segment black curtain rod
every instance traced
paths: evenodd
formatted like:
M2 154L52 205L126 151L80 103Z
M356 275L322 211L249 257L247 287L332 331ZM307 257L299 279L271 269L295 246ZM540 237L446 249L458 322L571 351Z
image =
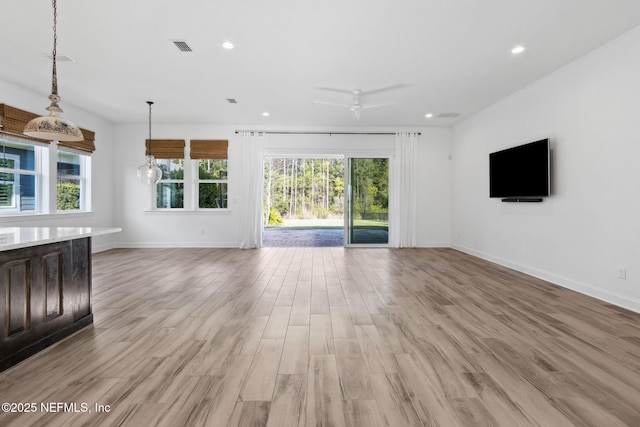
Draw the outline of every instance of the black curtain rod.
M241 132L255 132L267 134L285 134L308 135L395 135L398 133L386 132L315 132L293 131L238 131L238 130L234 132L237 134ZM421 135L421 133L417 131L417 135Z

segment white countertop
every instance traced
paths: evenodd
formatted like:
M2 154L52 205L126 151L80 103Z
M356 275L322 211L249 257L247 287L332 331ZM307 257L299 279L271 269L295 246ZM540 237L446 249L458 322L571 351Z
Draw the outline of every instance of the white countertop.
M22 248L36 246L81 238L90 237L120 232L122 228L112 227L7 227L5 228L0 228L0 251L5 251Z

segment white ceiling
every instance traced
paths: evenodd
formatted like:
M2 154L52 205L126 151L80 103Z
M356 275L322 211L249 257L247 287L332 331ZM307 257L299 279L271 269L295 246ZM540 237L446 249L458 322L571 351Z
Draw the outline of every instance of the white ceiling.
M640 1L634 0L239 0L58 0L58 53L72 57L76 62L58 62L60 106L71 105L89 110L113 122L144 122L147 117L147 100L154 101L154 122L227 124L261 126L449 126L525 86L640 24ZM50 0L3 0L0 27L0 78L43 94L43 115L50 89L50 60L44 55L51 52L53 11ZM364 111L359 121L346 109L313 103L317 100L349 104L351 95L316 89L322 87L370 90L402 84L398 89L362 97L363 103L395 102L390 106ZM454 112L462 114L458 119L423 117L428 112L436 114ZM185 40L194 52L180 53L171 40ZM527 48L523 54L515 57L509 50L519 43ZM221 45L226 39L236 44L234 50L224 50ZM230 105L225 98L235 98L239 103Z

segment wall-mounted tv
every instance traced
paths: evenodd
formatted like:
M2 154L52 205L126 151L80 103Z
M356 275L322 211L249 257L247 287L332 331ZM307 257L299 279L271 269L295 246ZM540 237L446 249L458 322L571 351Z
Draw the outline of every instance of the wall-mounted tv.
M490 184L490 198L501 198L506 202L541 202L542 198L550 196L550 148L548 139L540 140L489 154Z

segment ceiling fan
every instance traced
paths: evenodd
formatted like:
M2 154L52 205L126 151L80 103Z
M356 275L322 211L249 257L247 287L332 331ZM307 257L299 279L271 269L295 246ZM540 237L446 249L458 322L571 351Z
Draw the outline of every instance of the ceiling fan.
M376 108L396 104L394 103L366 104L367 105L361 103L360 96L364 94L369 95L399 88L405 85L400 84L364 92L364 91L357 89L351 91L340 89L321 87L316 89L321 90L352 94L353 100L351 104L344 104L318 100L315 100L314 103L336 106L347 108L354 114L355 119L359 119L362 110Z

